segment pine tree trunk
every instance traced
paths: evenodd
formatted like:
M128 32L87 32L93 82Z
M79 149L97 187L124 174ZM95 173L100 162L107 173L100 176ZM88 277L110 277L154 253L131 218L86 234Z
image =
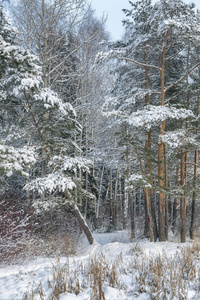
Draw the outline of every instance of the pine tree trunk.
M163 184L163 144L159 139L158 144L158 186L160 190L159 193L159 241L164 241L166 240L165 231L165 224L164 205ZM162 62L160 74L161 78L161 106L165 106L165 80L164 76L165 62L165 53L168 34L169 33L167 33L164 38L164 46L161 57L161 62ZM159 132L161 137L164 133L165 127L165 121L163 121L160 126L160 130Z
M126 140L127 138L126 145L126 175L124 187L124 195L125 193L124 199L123 216L123 229L126 230L127 228L128 209L129 197L128 185L129 173L129 152L128 135L128 127L126 127Z
M143 189L144 195L144 201L145 199L144 203L145 217L144 231L144 235L147 239L148 238L150 237L149 222L148 212L147 208L148 204L148 197L146 195L146 191L147 190Z
M191 221L190 230L190 238L194 240L195 238L195 227L196 209L196 201L197 195L196 191L197 185L197 179L198 173L197 175L198 167L198 156L199 158L198 150L195 150L194 165L194 189L192 201ZM198 96L197 106L196 115L200 114L199 113L200 96ZM196 130L196 135L200 134L199 133L199 131L197 128ZM199 70L199 77L200 75L200 68Z
M168 196L168 214L169 218L168 220L169 228L172 223L172 203L171 198L172 197ZM171 184L169 179L168 186L170 192L170 190ZM170 178L170 175L169 176Z
M164 204L164 198L163 191L159 191L159 241L164 241L166 240L165 231L165 223ZM158 147L158 185L160 189L163 189L163 166L162 162L163 156L163 144L159 144Z
M185 197L181 199L181 208L180 206L181 210L181 243L185 243L186 241L186 233L187 235L186 226L186 199Z
M102 217L105 217L107 208L107 204L109 191L109 184L106 192L105 202L104 209L104 216Z
M120 209L120 215L122 219L123 211L123 204L122 189L122 185L121 181L122 181L120 177L119 180L119 189L120 197L119 195L120 199L119 207Z
M152 225L151 215L150 213L150 209L149 196L147 188L144 188L146 199L146 209L147 213L148 225L149 237L151 242L155 241L154 240Z
M156 242L158 237L158 233L156 217L156 210L154 198L154 194L153 189L150 189L150 199L151 213L153 228L154 238L154 242ZM152 187L153 185L153 174L152 159L151 138L151 131L149 131L148 134L148 148L150 153L149 154L150 159L148 161L149 170L150 178L150 183Z
M118 184L118 170L116 170L116 174L115 189L114 197L113 210L113 224L115 228L117 224L117 200Z
M151 210L152 222L153 226L154 242L156 242L159 236L158 233L157 223L156 216L156 206L155 204L154 193L152 189L150 191L150 196Z
M166 240L168 240L168 231L169 223L168 216L169 218L168 213L168 197L169 196L165 195L165 232ZM167 191L168 186L167 169L167 165L166 150L166 146L164 143L164 157L165 173L165 187Z
M185 243L186 241L186 198L184 195L181 199L180 206L181 225L181 243ZM184 155L182 150L181 152L181 187L185 186L184 185L185 173L184 175L185 170L184 163Z
M123 229L126 230L127 228L127 218L128 210L129 194L127 188L127 184L125 181L125 183L124 190L125 188L124 198L123 213Z
M190 238L194 240L195 238L195 225L196 209L196 201L197 195L196 191L197 185L197 172L198 166L197 168L198 162L198 150L195 151L194 168L194 189L192 201L192 204L191 219L190 234ZM198 130L196 130L197 135L198 134Z
M172 231L174 235L176 230L177 225L178 207L178 200L179 199L175 198L173 204L173 212L172 227ZM179 178L179 168L177 165L176 174L176 181L175 186L178 186Z
M48 60L47 53L47 34L45 24L45 2L46 1L42 0L42 22L43 26L42 30L43 34L43 43L44 47L43 52L43 63L42 70L43 76L44 88L48 88L47 68L47 58ZM45 177L46 175L46 168L47 162L46 157L46 153L45 149L42 149L42 153L41 172L41 177ZM47 111L44 116L44 120L47 122L49 117L49 113Z
M87 239L89 243L89 244L93 244L94 240L92 233L83 217L78 207L75 202L72 201L70 197L69 193L66 188L65 191L65 195L69 202L69 204L73 210L75 215L76 215L78 221L81 228L85 234Z
M113 215L112 217L113 212L113 208L111 207L113 207L112 202L113 199L111 198L113 197L112 194L113 194L112 191L113 187L112 186L112 169L111 167L110 174L110 222L112 225Z
M153 189L150 189L150 195L151 213L152 221L153 225L154 241L156 241L158 237L157 223L156 218L156 211L155 206ZM151 139L151 130L149 130L147 135L148 135L147 145L148 151L149 152L148 155L149 159L148 160L148 169L150 176L150 183L152 187L153 185L153 177L152 158ZM149 68L145 67L145 86L148 91L149 88L149 78L148 69ZM148 92L145 96L145 101L146 105L149 105L150 103L150 98ZM144 43L144 62L147 63L146 51L145 46L146 48L146 43Z
M131 240L135 238L135 225L134 210L134 194L132 195L130 195L130 199L131 215Z

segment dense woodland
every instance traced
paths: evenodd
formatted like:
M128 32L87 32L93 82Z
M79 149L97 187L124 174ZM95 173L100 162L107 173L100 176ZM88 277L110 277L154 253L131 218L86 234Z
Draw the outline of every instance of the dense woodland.
M93 243L93 230L109 231L125 229L129 230L131 239L145 237L153 241L167 241L169 232L184 244L187 237L194 239L198 237L199 223L199 170L198 161L200 116L199 112L200 90L200 12L191 4L187 4L181 0L161 0L152 5L151 0L128 1L124 11L124 37L119 41L110 41L109 33L105 29L106 19L98 20L91 6L84 0L20 0L1 3L0 10L0 173L1 184L0 193L0 247L6 257L11 254L16 255L36 245L39 250L42 244L46 248L62 247L62 243L77 242L82 230L87 237L89 244ZM5 15L5 8L10 14Z

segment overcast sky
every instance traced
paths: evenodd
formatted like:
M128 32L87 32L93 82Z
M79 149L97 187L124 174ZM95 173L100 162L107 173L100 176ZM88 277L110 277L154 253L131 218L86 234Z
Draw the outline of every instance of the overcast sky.
M123 28L122 23L121 21L125 18L125 14L122 11L123 8L130 8L130 4L129 4L128 0L91 0L92 7L96 10L96 13L97 17L102 17L103 15L104 14L108 16L107 23L107 27L106 25L107 30L111 33L111 36L113 40L120 39L123 33ZM188 3L192 2L196 3L196 7L200 9L200 0L196 0L190 1L191 0L186 0L184 1Z

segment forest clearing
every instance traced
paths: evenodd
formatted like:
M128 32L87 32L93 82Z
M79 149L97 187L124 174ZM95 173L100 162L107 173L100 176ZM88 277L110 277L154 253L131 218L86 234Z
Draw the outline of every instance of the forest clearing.
M0 0L0 251L0 300L22 300L85 299L95 300L134 299L146 300L200 299L200 217L200 182L199 178L200 118L200 12L193 2L189 4L182 0L160 0L156 2L150 0L124 1L124 33L120 40L113 41L106 29L106 17L97 18L92 5L86 0Z

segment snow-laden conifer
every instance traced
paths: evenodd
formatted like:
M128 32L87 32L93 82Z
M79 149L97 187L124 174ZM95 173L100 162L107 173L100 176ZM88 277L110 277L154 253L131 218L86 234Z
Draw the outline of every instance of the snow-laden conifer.
M87 236L90 243L92 243L93 239L90 231L72 197L68 190L73 190L76 185L75 180L75 170L80 169L89 169L87 165L88 161L74 157L75 149L79 148L73 140L74 132L82 129L75 118L76 114L71 104L62 102L57 93L45 87L43 82L42 73L42 69L38 65L38 58L26 50L21 49L18 45L5 40L0 31L0 55L1 75L0 79L1 95L1 116L2 120L1 131L1 150L0 154L1 168L4 175L10 176L16 171L20 172L22 176L28 177L31 170L30 165L37 167L40 159L41 152L45 153L48 164L45 176L34 178L24 187L30 191L34 190L38 198L42 194L42 198L48 200L51 195L61 192L63 196L73 208ZM13 141L9 137L14 136L12 131L17 129L23 134ZM44 197L48 194L48 199ZM48 118L45 117L48 112Z

